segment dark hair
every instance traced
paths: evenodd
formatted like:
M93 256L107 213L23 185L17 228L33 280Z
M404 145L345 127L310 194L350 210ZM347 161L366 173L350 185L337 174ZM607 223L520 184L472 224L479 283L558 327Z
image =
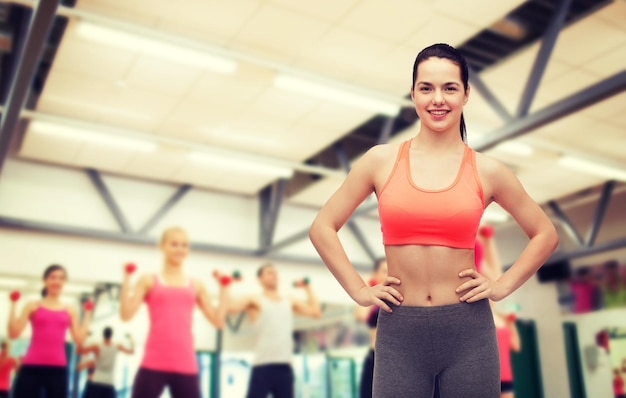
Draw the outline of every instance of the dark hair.
M113 333L113 329L110 327L105 327L103 331L103 336L105 339L109 339L112 337Z
M0 349L7 349L8 347L8 345L6 341L7 340L3 340L0 344Z
M266 268L273 267L273 264L271 263L265 263L258 268L257 273L257 277L260 277L263 273Z
M425 48L418 53L413 66L413 84L411 90L412 92L416 82L418 66L422 62L432 57L447 59L458 65L461 73L461 79L466 93L468 88L469 72L467 62L463 55L456 49L448 44L438 43ZM463 113L461 113L460 130L460 135L463 141L466 142L466 128Z
M67 272L65 268L63 266L56 264L52 264L45 269L43 274L43 278L41 279L47 279L50 275L52 273L60 270L64 272L67 277ZM43 288L41 292L42 297L46 297L47 293L47 289Z

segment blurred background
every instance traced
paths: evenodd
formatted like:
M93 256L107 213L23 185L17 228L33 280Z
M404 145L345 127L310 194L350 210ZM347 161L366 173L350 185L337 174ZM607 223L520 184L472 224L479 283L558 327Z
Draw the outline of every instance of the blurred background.
M291 282L307 276L323 307L323 317L314 320L295 318L295 364L297 397L356 397L362 360L368 349L368 328L355 320L355 306L320 261L307 236L308 227L321 206L339 186L353 162L374 144L409 140L420 128L409 97L413 61L421 48L439 41L454 45L465 55L471 68L471 96L465 108L469 145L507 164L552 219L560 234L560 247L537 275L497 307L516 314L523 350L513 356L517 397L613 397L614 370L626 371L626 302L605 299L626 289L626 0L439 0L70 0L0 1L0 298L19 288L25 300L38 297L43 269L51 263L62 263L70 273L64 299L77 305L87 295L96 300L91 338L98 340L104 326L112 326L120 342L130 332L138 346L135 356L120 358L116 378L118 397L127 397L139 361L148 326L145 307L130 324L119 321L117 300L124 262L136 262L140 272L156 272L162 264L156 241L163 229L174 224L186 229L193 244L186 271L204 281L213 295L218 291L211 270L240 271L244 279L232 286L234 296L260 291L255 270L267 260L276 264L284 294L303 295ZM253 347L250 323L243 317L231 316L225 330L218 335L198 313L194 328L204 397L243 397L247 384ZM384 255L376 202L369 197L339 234L355 267L367 278L376 259ZM493 226L503 269L513 262L528 240L510 217L495 204L487 207L483 222ZM12 354L21 355L29 342L29 331L11 345ZM86 375L71 375L72 397L78 397ZM0 299L0 325L6 324L9 300Z

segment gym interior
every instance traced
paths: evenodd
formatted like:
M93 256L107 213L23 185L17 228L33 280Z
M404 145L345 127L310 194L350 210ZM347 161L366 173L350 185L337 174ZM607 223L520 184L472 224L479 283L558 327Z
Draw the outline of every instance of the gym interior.
M5 341L11 291L19 290L21 303L40 298L43 269L50 264L62 264L69 272L62 299L78 308L87 298L95 303L88 341L100 339L102 328L110 326L121 343L132 337L136 353L118 358L115 377L117 397L129 397L148 331L148 314L144 305L132 322L121 322L118 299L125 264L135 263L139 274L159 272L162 258L157 246L162 230L173 225L186 229L191 243L184 271L203 281L213 299L218 299L213 270L242 275L229 286L232 296L260 293L256 269L269 262L277 268L281 293L303 298L304 293L293 282L306 277L322 308L321 318L294 317L294 365L296 397L357 397L361 365L369 344L367 327L355 318L355 305L323 263L307 236L312 221L361 155L374 145L406 141L417 134L420 124L409 95L412 65L419 50L433 43L448 43L461 51L469 63L471 93L464 111L469 146L506 164L557 227L559 247L536 275L496 307L515 316L523 349L512 357L516 398L613 398L615 369L626 374L626 38L626 0L392 0L233 0L223 1L193 0L3 0L0 4L0 310L0 338ZM243 314L231 314L219 333L195 310L193 332L203 397L245 397L254 347L251 321ZM364 201L338 233L352 264L367 281L376 260L385 256L375 195ZM502 269L511 265L529 240L512 218L495 203L486 208L482 221L492 226ZM614 270L625 301L607 304L601 300ZM86 371L70 371L70 397L81 397ZM12 356L23 355L31 337L28 329L10 344ZM70 369L82 360L68 341L67 350ZM580 297L580 283L588 283L591 297ZM581 310L580 299L591 303Z

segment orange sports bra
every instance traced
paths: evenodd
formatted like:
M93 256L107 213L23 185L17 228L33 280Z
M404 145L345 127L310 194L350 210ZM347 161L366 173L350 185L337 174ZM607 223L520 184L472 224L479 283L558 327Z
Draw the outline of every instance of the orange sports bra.
M379 214L384 245L426 245L445 246L454 248L473 249L477 231L484 209L483 190L476 170L475 159L475 152L466 145L461 164L454 182L446 188L434 190L420 188L413 182L410 171L410 158L409 154L411 139L401 144L395 164L391 173L381 190L377 193Z

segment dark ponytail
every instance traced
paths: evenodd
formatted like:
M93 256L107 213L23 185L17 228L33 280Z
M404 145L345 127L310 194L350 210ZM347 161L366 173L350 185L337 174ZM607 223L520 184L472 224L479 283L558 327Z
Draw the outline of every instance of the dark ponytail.
M413 66L413 80L412 91L415 86L417 75L418 65L422 62L432 57L448 59L460 67L461 77L465 92L467 93L469 76L469 70L466 59L460 52L460 51L447 44L438 43L425 48L418 53ZM461 114L460 125L460 135L463 141L467 142L466 126L463 114Z
M63 271L66 276L67 276L67 272L65 268L63 266L56 264L52 264L45 269L43 275L43 280L47 279L50 274L54 272L59 270ZM45 298L47 294L47 289L44 287L41 291L41 295Z

